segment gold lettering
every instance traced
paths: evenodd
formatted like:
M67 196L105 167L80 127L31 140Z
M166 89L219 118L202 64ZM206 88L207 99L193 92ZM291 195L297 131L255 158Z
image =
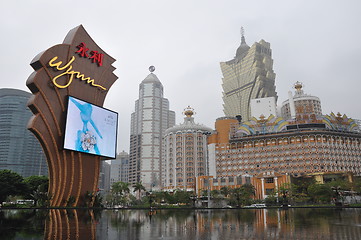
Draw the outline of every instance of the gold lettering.
M52 67L56 67L56 69L60 71L63 70L71 65L71 63L73 63L75 59L74 55L70 60L65 66L61 67L60 66L62 63L62 61L56 62L58 63L53 63L54 61L58 59L58 57L56 56L49 61L49 65Z
M95 83L95 80L90 78L91 77L85 77L84 74L83 74L78 71L76 71L72 70L73 66L71 64L75 61L75 57L73 55L72 57L68 63L66 63L62 68L61 66L63 62L62 61L54 62L59 58L56 56L49 61L49 66L52 67L56 68L57 70L61 71L67 68L67 70L66 71L61 73L53 78L52 81L55 86L59 88L67 88L72 82L74 77L81 80L81 81L85 81L92 86L102 88L100 89L106 90L106 88L101 85ZM64 85L58 84L57 79L61 77L68 75L69 75L69 82Z

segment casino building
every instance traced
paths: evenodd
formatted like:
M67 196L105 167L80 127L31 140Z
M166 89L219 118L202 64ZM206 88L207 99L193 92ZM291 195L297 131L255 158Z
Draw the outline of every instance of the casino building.
M212 177L216 185L223 182L225 186L232 186L237 185L233 179L237 179L241 176L251 176L251 182L256 188L257 198L262 199L268 195L267 190L273 190L280 186L280 181L289 182L286 176L299 177L304 175L338 173L349 173L355 176L361 176L361 135L359 127L356 121L344 115L339 114L322 115L320 100L316 97L304 94L302 90L302 84L295 83L296 93L288 100L283 103L282 108L283 117L277 117L273 115L266 117L262 115L258 118L254 117L247 121L241 122L232 117L225 117L217 119L215 125L215 130L208 140L210 162L216 162L216 175Z
M268 119L262 118L260 120L254 119L248 122L242 123L239 127L235 127L238 123L230 127L229 143L216 143L215 151L215 155L217 166L217 177L237 176L246 174L257 175L264 172L273 171L285 174L300 175L317 172L331 172L336 171L351 172L356 175L361 175L361 134L353 130L357 126L353 120L345 116L331 114L322 117L322 123L306 123L298 124L297 121L291 124L281 118L270 116ZM214 142L211 135L210 139Z
M240 114L247 122L251 117L250 105L251 99L274 97L277 101L277 94L275 84L275 74L273 70L273 66L272 51L268 42L261 40L253 44L251 47L247 45L242 28L241 43L236 52L236 56L232 59L228 61L220 63L221 70L223 76L222 80L223 96L223 111L226 117L234 117Z
M189 105L184 112L185 117L183 123L170 128L165 131L164 144L165 155L163 163L163 190L170 191L177 189L181 189L189 191L194 191L196 187L196 177L211 175L215 175L215 162L211 163L207 161L207 137L213 130L201 124L195 123L193 116L195 112Z

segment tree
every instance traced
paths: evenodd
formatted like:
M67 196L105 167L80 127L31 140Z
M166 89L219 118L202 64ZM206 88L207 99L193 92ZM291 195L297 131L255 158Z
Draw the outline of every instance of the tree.
M280 185L277 191L279 199L282 204L283 205L287 206L290 200L293 199L296 187L292 184L288 183L284 183Z
M211 190L210 194L212 198L217 198L218 199L224 196L220 196L221 193L220 190Z
M17 173L10 170L0 170L0 202L6 201L6 198L11 195L25 195L23 194L27 192L27 186L24 182L22 176L21 176Z
M242 187L232 189L231 192L231 197L236 203L237 207L239 207L242 205L246 205L250 204L252 200L252 196L256 195L255 194L255 189L253 185L249 184L245 184L241 186Z
M34 198L34 205L37 206L44 207L48 207L50 204L51 196L47 191L43 191L43 189L41 189L41 185L39 185L37 189L30 195L33 200Z
M317 203L321 202L322 203L328 203L330 202L332 197L334 194L331 188L331 187L328 186L324 184L313 184L308 187L308 193L312 200Z
M359 177L355 177L354 182L352 184L353 190L357 192L357 193L361 193L361 178Z
M241 206L241 203L242 191L241 187L237 188L232 189L231 194L231 198L236 202L236 206L239 207Z
M185 190L182 190L178 189L174 192L173 196L175 201L178 203L190 204L191 202L191 197L193 194L193 192L189 192Z
M31 194L35 193L34 192L34 191L38 191L47 192L48 190L49 180L47 176L32 176L25 178L24 181L27 185L28 189L28 194L27 192L26 198L31 198Z
M246 196L247 197L249 198L255 195L255 187L251 184L245 184L240 187L243 188L245 192Z
M220 189L221 194L223 194L225 198L227 198L231 192L231 189L229 187L225 186Z
M118 204L127 204L129 201L129 196L130 188L129 190L130 183L123 182L119 181L121 182L116 182L112 184L112 191L111 189L112 195L112 203L117 205Z
M130 192L129 185L130 187L130 183L123 182L119 181L121 182L117 182L113 183L112 187L112 191L116 193L120 193L122 195Z
M142 184L142 182L136 182L133 186L134 190L132 191L134 192L138 191L138 200L140 200L140 197L141 191L146 191L146 189Z
M332 188L337 188L342 191L350 191L352 188L352 183L349 182L349 181L341 179L339 179L326 183L326 185Z
M308 187L313 184L316 184L316 180L312 177L308 176L304 176L302 177L294 178L292 179L292 183L296 186L295 191L295 193L302 194L300 193L307 194L308 194Z

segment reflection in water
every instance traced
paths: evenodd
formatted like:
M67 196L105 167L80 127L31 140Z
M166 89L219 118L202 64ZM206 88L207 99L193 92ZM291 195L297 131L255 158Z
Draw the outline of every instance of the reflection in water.
M157 210L156 214L150 215L147 211L137 210L103 211L100 224L97 228L97 239L117 239L121 238L130 239L241 239L358 239L361 234L361 209L345 209L341 210L333 209L290 209L286 210L270 209L254 209L240 210L232 209L230 210Z
M43 211L35 210L0 210L0 239L41 239L43 238L45 222L46 221L47 213Z
M92 210L82 210L68 209L70 210L62 209L53 209L49 211L49 216L45 226L44 239L95 239L96 225L94 213Z
M270 209L247 209L239 210L235 209L213 210L157 210L153 211L143 210L106 210L99 212L88 210L50 210L46 211L34 210L0 210L0 233L1 239L95 239L99 240L112 239L185 239L189 240L196 239L279 239L358 239L361 234L361 209L306 209L290 209L286 210Z

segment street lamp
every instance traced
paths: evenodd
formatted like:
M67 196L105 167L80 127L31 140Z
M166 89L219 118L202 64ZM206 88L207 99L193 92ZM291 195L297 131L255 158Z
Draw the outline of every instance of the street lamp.
M208 136L211 135L211 132L207 132L209 131L203 133L206 135L206 167L207 183L207 206L209 209L210 205L210 185L209 174L210 176L209 167L209 162L208 145Z

